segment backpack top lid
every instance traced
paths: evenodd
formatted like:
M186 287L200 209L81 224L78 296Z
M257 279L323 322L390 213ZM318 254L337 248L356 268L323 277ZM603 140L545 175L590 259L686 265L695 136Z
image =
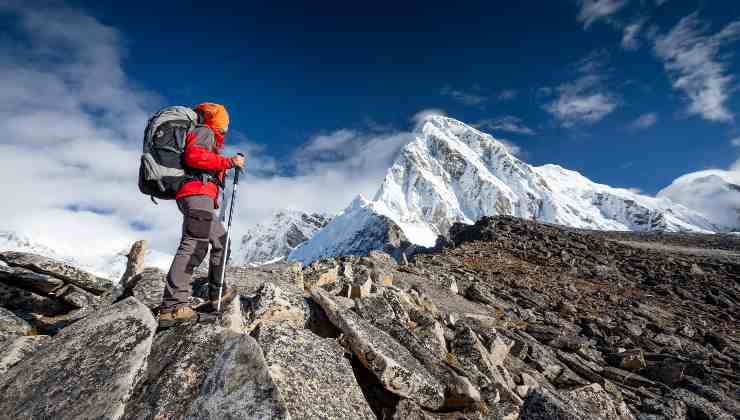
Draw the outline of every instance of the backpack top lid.
M144 139L144 144L145 146L150 143L157 128L164 123L172 121L187 121L189 125L194 126L198 123L198 114L191 108L183 106L168 106L160 110L149 119L146 129Z

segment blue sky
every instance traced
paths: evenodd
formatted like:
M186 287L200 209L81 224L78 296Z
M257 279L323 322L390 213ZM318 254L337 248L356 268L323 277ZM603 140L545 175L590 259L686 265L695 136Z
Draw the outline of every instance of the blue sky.
M161 105L221 101L232 111L232 130L226 142L249 153L249 170L239 212L243 226L261 220L279 207L338 212L358 193L372 196L396 153L409 139L415 116L426 110L438 110L508 141L523 159L534 164L556 163L578 171L597 182L638 189L652 195L683 174L707 168L731 169L740 156L739 93L740 2L685 0L573 0L518 2L376 2L361 6L344 2L281 3L257 2L158 2L110 1L31 2L0 0L0 129L6 134L0 142L0 176L7 180L26 174L11 193L17 198L0 208L4 228L45 240L51 246L66 247L63 237L75 234L98 250L119 246L146 234L160 250L171 250L177 242L179 216L170 202L155 208L137 191L135 181L141 137L147 116Z
M194 103L207 99L226 103L233 112L234 126L251 141L265 146L265 153L280 160L315 135L345 128L368 129L368 123L408 130L410 116L425 108L438 108L468 124L514 116L536 134L530 135L482 127L519 145L528 161L537 164L553 162L580 171L597 181L615 185L635 187L652 194L683 173L707 167L728 167L739 155L730 140L740 135L734 119L718 122L687 113L689 105L686 93L671 86L676 74L669 74L655 51L654 37L664 35L694 12L698 27L713 35L740 17L740 3L732 1L670 1L593 2L593 15L579 16L590 4L571 2L466 2L465 6L454 6L447 2L389 2L361 8L342 2L299 2L292 6L228 2L206 8L177 6L175 2L147 2L119 11L114 2L79 2L84 10L122 33L127 51L123 65L129 77L148 90L162 95L168 103ZM590 74L603 79L587 93L605 92L615 109L594 121L565 122L545 109L555 98L542 94L544 88L553 89ZM734 76L740 68L737 56L727 58L738 46L727 41L717 52L716 61L725 63L724 76ZM736 80L727 84L724 106L730 114L739 109ZM629 49L622 46L626 26L639 23L641 27ZM633 122L646 115L655 115L655 124L645 128L634 128ZM615 13L599 17L598 4L616 6ZM591 58L592 72L580 74L578 67ZM168 15L174 25L165 24L160 17ZM642 118L646 126L654 119L650 116Z

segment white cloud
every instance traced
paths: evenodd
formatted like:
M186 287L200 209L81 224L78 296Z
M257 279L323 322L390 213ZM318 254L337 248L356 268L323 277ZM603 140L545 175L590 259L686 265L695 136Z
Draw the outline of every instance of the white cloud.
M583 23L585 29L598 20L606 18L616 13L628 4L628 0L576 0L580 8L577 18L578 21Z
M169 252L174 250L180 226L172 221L177 211L171 202L155 207L139 192L136 184L142 132L148 115L159 104L156 95L138 89L126 78L121 63L121 38L117 31L76 10L62 6L33 8L7 2L0 5L0 11L14 18L12 26L0 42L0 90L4 93L0 106L0 129L4 134L0 144L0 178L12 181L5 186L6 199L0 207L0 230L15 231L63 253L72 252L84 264L94 264L94 259L126 249L137 238L149 239L154 248ZM151 229L140 233L132 227L144 223Z
M138 89L127 77L121 64L122 41L119 33L78 10L60 6L34 9L1 3L0 11L15 17L19 25L0 39L0 131L5 134L0 142L0 178L12 181L5 186L6 199L0 207L0 231L13 231L31 238L63 255L75 257L84 264L96 265L101 258L126 249L136 239L147 239L154 250L170 254L176 250L182 220L174 202L162 200L157 207L138 191L137 183L141 138L148 116L162 104L157 95ZM289 208L330 212L342 210L358 192L371 196L381 183L385 172L400 148L411 139L411 132L376 128L365 132L342 129L313 137L292 155L279 159L270 156L263 146L250 141L243 133L232 131L227 138L227 154L239 150L247 153L247 169L241 185L234 234L237 238L245 227L266 218L276 209ZM443 111L429 109L414 115L415 124Z
M734 78L729 72L727 64L720 55L720 49L730 43L740 38L740 20L734 21L717 33L712 35L708 34L708 25L697 18L697 12L684 18L668 33L657 37L654 47L655 54L663 60L665 69L671 79L673 88L684 92L688 97L690 103L687 112L692 115L699 115L706 120L720 122L731 122L734 116L726 106Z
M440 91L441 95L450 97L459 102L465 105L470 106L479 106L483 104L488 99L484 96L471 92L467 92L460 90L454 89L448 85L445 85Z
M623 28L623 34L621 42L622 47L627 50L634 50L638 48L640 44L638 37L642 30L646 21L645 19L640 19L628 25Z
M411 117L411 120L414 124L416 129L420 126L429 118L433 116L445 116L447 115L445 111L437 108L430 108L419 111L415 115Z
M508 132L527 135L534 135L535 131L525 125L520 118L513 116L503 116L491 119L485 119L475 124L475 128L487 128L491 130Z
M566 127L571 127L581 124L593 124L601 120L616 109L618 105L618 99L602 86L602 78L594 75L586 75L571 83L562 84L557 88L558 96L555 100L545 105L544 109L550 113Z
M740 137L736 137L730 141L730 144L735 147L740 147Z
M658 117L656 113L647 113L642 115L630 124L631 129L645 129L650 127L654 125L658 121Z

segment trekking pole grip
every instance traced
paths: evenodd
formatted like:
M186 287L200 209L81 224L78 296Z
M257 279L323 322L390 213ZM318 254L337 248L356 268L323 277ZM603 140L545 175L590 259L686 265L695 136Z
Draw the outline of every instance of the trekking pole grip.
M243 168L239 167L236 167L235 170L235 175L234 182L235 184L238 183L240 173L242 172ZM238 151L237 155L242 157L243 159L245 156L243 153L239 152Z

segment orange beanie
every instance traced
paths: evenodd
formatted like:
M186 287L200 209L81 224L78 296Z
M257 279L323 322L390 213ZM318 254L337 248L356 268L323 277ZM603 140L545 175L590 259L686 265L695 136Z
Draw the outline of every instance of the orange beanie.
M228 112L224 106L216 103L205 102L196 106L195 109L199 114L203 116L204 122L207 125L215 129L219 129L224 130L228 128L230 122Z

